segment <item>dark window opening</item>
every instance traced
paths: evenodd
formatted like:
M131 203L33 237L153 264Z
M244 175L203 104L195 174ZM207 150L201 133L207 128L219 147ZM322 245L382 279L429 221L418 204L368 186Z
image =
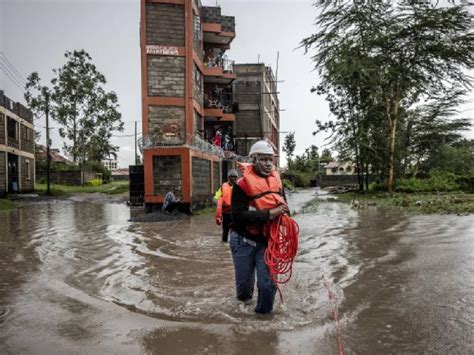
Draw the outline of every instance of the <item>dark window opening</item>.
M8 134L8 138L14 139L15 141L17 138L17 123L13 118L9 117L8 118L7 128Z

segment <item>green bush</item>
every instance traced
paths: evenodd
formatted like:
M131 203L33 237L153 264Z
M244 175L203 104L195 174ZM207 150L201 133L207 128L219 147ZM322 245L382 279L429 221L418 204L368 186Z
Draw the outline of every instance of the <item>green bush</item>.
M308 173L305 173L300 171L292 170L288 170L283 173L282 174L282 178L291 181L294 187L309 187L310 185L310 178Z
M111 171L106 168L105 167L101 162L94 161L90 161L85 163L86 170L93 171L97 173L101 174L104 183L108 183L111 179Z
M416 179L418 178L402 179L398 180L394 189L394 191L399 192L411 193L428 192L445 192L456 191L460 190L460 185L456 181L456 176L452 173L444 172L437 170L433 170L430 174L430 179Z
M95 187L99 186L103 184L103 180L101 179L96 178L91 180L90 180L85 183L85 186L91 186Z
M294 188L294 187L291 181L287 179L283 179L282 182L285 190L293 190Z
M465 175L461 176L456 176L455 181L459 186L460 190L471 193L474 193L474 175Z

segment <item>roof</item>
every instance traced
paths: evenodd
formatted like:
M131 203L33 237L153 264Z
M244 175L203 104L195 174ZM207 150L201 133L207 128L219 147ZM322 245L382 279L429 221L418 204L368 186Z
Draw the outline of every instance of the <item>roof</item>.
M330 162L326 165L325 166L326 170L328 168L337 168L342 164L339 162L333 161L331 162Z
M63 163L69 165L74 165L74 163L70 160L60 154L60 152L58 148L50 148L50 154L52 163L53 162L59 163ZM47 148L41 145L37 145L36 147L35 158L39 160L43 159L47 159L46 149Z
M119 169L115 169L111 171L111 175L114 176L129 176L129 168L121 168Z

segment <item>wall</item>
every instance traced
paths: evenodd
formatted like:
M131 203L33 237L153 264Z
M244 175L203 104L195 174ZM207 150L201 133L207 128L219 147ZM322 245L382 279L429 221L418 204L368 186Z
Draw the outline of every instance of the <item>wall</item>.
M164 144L175 145L184 144L185 120L185 111L184 107L172 106L148 106L148 113L149 135L152 136L155 144Z
M211 194L211 172L210 167L211 161L202 159L196 157L192 157L192 175L193 181L192 192L193 198L201 196L207 196Z
M181 156L153 156L153 173L154 191L154 195L160 195L164 196L168 192L176 188L181 191Z
M0 144L5 144L5 115L2 113L0 113Z
M219 189L221 185L220 176L220 166L219 162L213 162L213 186L214 188L212 192L213 194Z
M34 153L34 131L31 129L23 125L20 125L21 143L21 147L22 151L25 151L30 153Z
M81 175L82 175L81 171L50 171L50 184L75 185L81 185L82 183ZM46 178L46 170L36 169L36 181L42 180L45 184ZM85 172L85 180L86 182L95 178L97 173L93 172Z
M171 4L147 3L146 8L147 17L146 20L146 29L147 45L153 45L180 46L185 46L185 25L184 6Z
M185 85L185 59L182 57L170 56L148 55L148 95L151 96L178 97L184 97Z
M335 186L348 185L358 185L357 176L358 175L322 175L321 178L320 186L323 187ZM371 181L370 177L369 179L369 183Z
M2 152L0 150L0 196L3 196L6 192L6 173L5 175L6 167L6 154L8 153Z
M20 158L21 172L21 192L29 192L34 191L34 176L35 162L34 160L19 156L19 160ZM30 175L28 179L28 175L27 162L29 162L29 165Z

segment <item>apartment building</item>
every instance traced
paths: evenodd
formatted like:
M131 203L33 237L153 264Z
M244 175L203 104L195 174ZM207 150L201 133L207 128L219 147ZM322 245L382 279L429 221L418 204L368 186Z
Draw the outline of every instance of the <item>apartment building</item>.
M140 30L142 81L142 120L145 193L144 198L146 205L160 205L168 191L176 189L181 193L183 202L192 209L207 204L221 184L222 159L224 150L231 147L221 138L232 133L236 109L232 97L232 82L236 79L233 62L228 58L226 52L235 36L235 17L221 15L221 7L205 7L197 0L141 0L141 19Z
M236 115L234 139L235 139L236 153L241 156L247 156L252 144L259 140L264 139L268 140L272 145L276 153L279 152L280 144L279 134L280 126L280 109L276 81L275 77L271 68L262 63L254 64L235 64L234 71L237 77L233 84L233 96L235 101L238 102L238 111ZM275 163L279 167L279 156L277 156Z
M4 196L8 193L30 192L34 190L35 174L34 136L33 113L21 104L10 99L0 89L0 195Z

